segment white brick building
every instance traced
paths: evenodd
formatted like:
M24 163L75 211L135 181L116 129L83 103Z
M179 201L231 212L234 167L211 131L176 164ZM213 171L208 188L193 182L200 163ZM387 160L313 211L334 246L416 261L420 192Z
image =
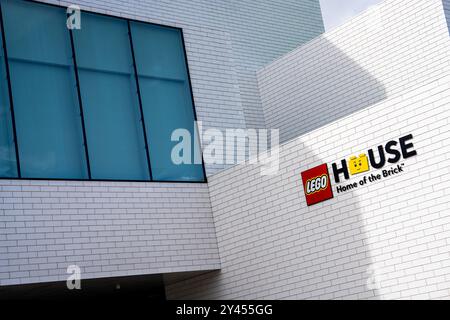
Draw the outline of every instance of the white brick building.
M88 0L84 1L43 1L65 7L72 3L80 5L81 10L182 28L197 118L205 128L279 128L281 142L278 174L261 176L260 166L245 163L230 167L206 164L207 183L140 182L0 179L0 293L50 282L66 283L68 265L80 265L83 279L152 275L163 277L166 297L172 299L427 299L450 297L450 129L450 2L446 0L387 0L332 31L324 34L318 0L286 1L213 1L209 0L145 1ZM417 155L404 160L404 172L344 193L337 192L331 164L361 153L411 133ZM301 172L324 163L328 164L334 198L312 206L306 204ZM361 176L357 176L337 185L357 182ZM370 173L382 172L372 167Z

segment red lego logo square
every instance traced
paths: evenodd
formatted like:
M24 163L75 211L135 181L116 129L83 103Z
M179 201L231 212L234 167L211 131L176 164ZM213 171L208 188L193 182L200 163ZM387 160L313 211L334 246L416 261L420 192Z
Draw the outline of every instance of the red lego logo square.
M323 164L318 166L311 169L305 171L301 173L303 184L306 200L308 206L333 198L333 194L327 164Z

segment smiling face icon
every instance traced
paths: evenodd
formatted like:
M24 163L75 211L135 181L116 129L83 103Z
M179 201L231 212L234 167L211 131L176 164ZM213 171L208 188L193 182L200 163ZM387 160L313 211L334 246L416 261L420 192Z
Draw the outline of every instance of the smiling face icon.
M354 156L349 159L349 170L351 175L359 174L360 173L369 171L369 164L367 156L364 154L362 154L358 157Z

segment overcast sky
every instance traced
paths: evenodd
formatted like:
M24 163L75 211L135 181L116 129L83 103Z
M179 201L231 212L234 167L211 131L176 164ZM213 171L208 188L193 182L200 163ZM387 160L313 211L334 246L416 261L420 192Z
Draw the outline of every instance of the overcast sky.
M372 5L382 2L382 0L320 0L325 27L327 31L332 29L342 24L352 17L363 11L368 8Z

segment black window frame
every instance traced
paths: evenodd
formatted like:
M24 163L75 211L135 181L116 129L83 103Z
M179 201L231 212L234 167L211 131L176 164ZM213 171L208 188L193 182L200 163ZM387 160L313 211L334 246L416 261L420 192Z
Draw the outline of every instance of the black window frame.
M154 180L152 172L150 158L150 153L151 149L147 138L142 103L142 99L139 84L135 57L133 43L130 26L130 22L135 22L177 30L180 34L187 76L187 82L190 92L194 118L198 135L194 139L200 139L200 132L198 131L196 107L193 94L192 85L183 29L178 27L118 16L87 10L79 10L82 12L126 21L128 26L128 34L130 42L133 64L136 80L137 92L139 104L139 109L144 135L147 162L150 180L116 179L93 179L91 173L88 146L86 135L83 107L80 86L73 34L73 30L68 28L70 39L76 84L76 89L78 97L77 101L79 106L83 138L83 144L86 161L88 179L60 178L27 178L21 176L19 153L19 143L17 137L13 97L11 84L10 73L3 17L3 11L1 1L0 3L0 23L2 38L1 50L3 50L6 76L7 80L11 119L17 170L18 177L0 177L0 180L26 180L49 181L87 181L110 182L129 182L152 183L183 183L187 184L196 183L208 183L207 179L204 160L202 150L201 152L203 180ZM67 7L57 4L41 2L36 0L18 0L25 2L63 9L67 9ZM201 149L200 140L199 143Z

